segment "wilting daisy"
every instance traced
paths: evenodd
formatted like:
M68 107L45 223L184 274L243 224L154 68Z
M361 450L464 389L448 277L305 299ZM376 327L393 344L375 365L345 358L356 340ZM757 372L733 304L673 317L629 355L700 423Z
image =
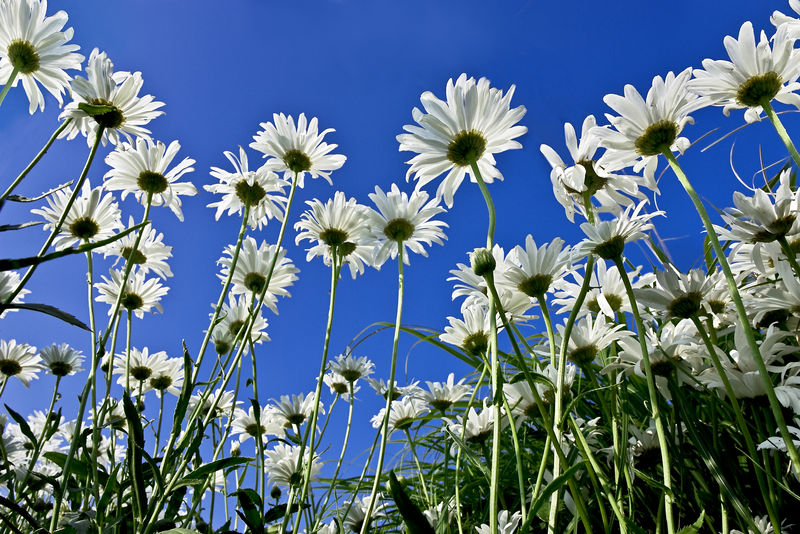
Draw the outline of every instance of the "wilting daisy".
M600 221L595 224L587 223L581 224L581 229L587 237L573 249L573 259L585 257L593 253L607 260L615 260L621 257L626 243L647 238L645 232L653 228L653 224L648 221L656 216L665 214L661 211L640 214L647 201L640 202L635 208L628 207L619 217L609 221Z
M63 103L62 96L69 85L70 77L64 70L69 69L80 70L84 56L75 52L81 47L67 43L73 38L73 29L62 30L68 19L66 12L60 10L50 17L46 16L47 0L8 0L0 4L0 83L7 84L12 73L16 70L12 88L21 81L30 104L29 111L32 115L37 108L44 111L44 98L36 82L40 84L58 100L60 107Z
M326 134L335 131L330 128L319 132L317 117L312 118L308 123L304 113L300 114L296 126L293 117L281 114L273 114L273 122L259 124L264 130L256 134L250 147L263 153L268 159L265 166L276 172L284 172L284 177L287 181L297 175L297 186L303 188L306 171L314 178L322 177L331 185L330 173L343 165L346 159L343 155L329 153L339 145L322 142Z
M300 457L301 447L280 443L273 448L265 451L264 469L271 483L280 486L288 487L299 484L303 479L308 459L309 449L304 450L305 459ZM310 477L315 478L321 470L318 455L314 455L311 461L310 470Z
M794 49L795 38L790 36L789 27L781 26L770 41L762 30L758 44L756 43L752 22L746 21L740 28L737 39L727 35L723 42L731 61L706 59L702 61L703 69L694 69L694 78L689 84L689 89L703 96L710 104L723 106L723 113L727 116L731 109L747 108L744 119L750 123L759 120L763 105L774 100L800 108L800 96L794 93L800 86L797 79L800 74L800 55Z
M84 358L81 352L72 348L67 343L63 343L59 345L53 344L40 350L40 355L43 361L43 367L47 368L51 374L57 377L61 377L74 374L83 370L81 366Z
M501 90L490 87L489 79L481 78L477 81L463 73L455 83L450 78L446 88L446 102L427 91L422 94L421 102L426 112L413 108L412 117L419 125L404 125L406 133L397 135L400 151L410 151L418 153L408 162L411 166L407 173L407 179L414 174L418 190L447 171L447 175L437 189L436 199L444 198L446 205L452 207L454 194L468 173L472 182L477 182L472 165L476 166L484 182L491 183L496 179L502 180L503 176L495 166L494 154L508 150L521 148L521 144L514 139L526 133L528 128L516 124L526 112L525 106L510 109L510 101L516 87L512 85L505 96Z
M566 165L557 152L548 145L542 144L540 150L552 167L551 180L556 199L564 207L567 218L573 223L576 210L586 217L586 209L584 195L595 198L601 205L592 207L593 211L619 214L621 210L620 206L628 206L634 203L630 197L641 199L645 196L637 189L640 185L656 190L655 182L635 175L627 176L616 174L605 168L604 157L595 158L600 140L592 130L597 126L594 115L589 115L583 121L580 141L571 123L565 123L564 128L567 147L574 164Z
M131 262L136 265L138 270L144 274L152 271L163 279L174 276L166 260L172 256L172 247L163 243L164 234L157 231L150 225L136 232L131 232L103 248L105 257L112 255ZM139 231L142 234L134 254L133 248ZM132 227L136 224L133 218L129 216L128 227Z
M168 292L169 288L165 286L156 278L146 278L144 273L139 271L130 273L124 289L122 287L124 276L124 270L110 269L111 279L102 276L103 282L99 282L94 285L100 294L94 299L99 302L104 302L110 305L109 315L113 314L117 296L122 293L120 305L130 313L134 313L137 318L143 318L145 312L149 312L154 308L159 312L164 312L159 302L161 298Z
M135 145L123 143L107 156L105 161L111 168L105 175L105 187L111 190L121 190L123 201L128 194L133 194L139 203L145 205L149 197L153 206L167 206L183 222L180 195L192 196L197 194L196 188L189 182L176 182L183 175L194 170L192 166L195 162L192 158L185 158L170 170L166 170L180 149L180 142L172 141L168 146L160 141L154 142L149 138L137 138Z
M9 297L22 280L17 272L8 270L10 271L0 271L0 304L4 303ZM21 303L26 294L30 293L31 290L23 289L18 292L13 301L15 303ZM0 320L10 311L18 311L14 309L11 309L0 312Z
M427 391L421 389L417 395L418 399L430 405L432 409L444 412L457 402L469 395L472 391L472 386L463 383L467 379L463 378L456 383L454 380L454 373L450 373L446 382L434 382L426 381Z
M0 340L0 374L3 378L3 389L10 377L16 377L27 387L32 379L38 378L38 373L42 368L40 355L36 355L36 348L24 343L19 344L13 339L9 341Z
M249 320L252 299L251 295L245 294L237 296L232 293L228 295L228 302L224 303L219 316L223 318L214 328L213 337L216 353L221 354L226 354L233 348L233 344L239 332ZM249 335L242 338L238 341L248 340L259 344L271 340L264 330L268 327L267 322L262 315L261 310L257 310L251 325ZM243 353L247 354L249 350L249 343L245 341ZM216 303L212 303L212 307L216 307ZM214 314L212 312L209 316L213 318Z
M522 518L521 513L518 511L510 515L507 510L503 510L498 513L498 534L513 534L516 530ZM476 528L476 532L479 534L490 534L491 530L490 525L484 524Z
M208 207L216 207L215 219L218 220L227 208L228 215L235 213L241 215L246 205L249 207L248 224L251 228L260 230L272 218L282 219L285 207L288 201L284 194L284 189L289 183L279 177L265 165L254 171L249 170L247 155L243 148L239 146L239 158L229 151L223 152L234 168L233 173L217 167L211 167L211 176L218 179L220 183L203 186L205 190L217 194L222 194L222 198L216 202L208 204Z
M315 244L307 250L307 262L317 256L322 256L325 265L331 265L334 250L337 255L341 257L343 262L348 264L353 278L362 273L365 265L371 265L375 239L371 236L366 219L366 207L359 205L354 198L347 199L343 192L337 191L333 198L324 203L316 199L307 202L311 209L304 212L300 220L293 226L298 233L295 240L297 244L304 240L308 240Z
M275 265L264 298L263 304L270 308L274 313L278 313L276 304L278 296L290 297L290 294L286 288L292 285L298 278L296 274L299 270L286 255L286 249L282 248L278 251L277 245L270 245L264 240L258 246L255 239L249 236L243 241L232 279L233 287L232 294L253 294L260 295L265 288L270 266L276 254ZM221 257L218 262L222 267L219 277L224 282L228 277L235 250L234 245L229 245L224 252L225 256Z
M106 54L95 48L91 53L86 69L87 80L77 75L71 85L72 102L67 105L59 118L63 119L72 118L71 122L60 136L72 139L79 133L87 137L88 144L92 146L98 127L104 127L102 141L104 146L108 140L115 145L119 144L121 133L129 142L132 136L149 138L150 131L142 127L164 112L157 110L165 104L154 100L152 95L138 96L143 80L140 73L114 72L113 64ZM90 115L87 111L86 105L95 107Z
M694 120L688 114L704 106L703 100L688 91L687 85L693 69L688 68L677 75L670 71L665 78L655 77L645 99L631 84L624 87L624 96L611 94L604 96L604 102L620 116L605 115L614 128L598 127L592 131L608 151L604 157L610 167L618 168L633 165L635 173L644 169L646 178L651 184L657 163L657 156L667 150L683 153L690 145L689 139L678 136L685 126Z
M428 201L428 193L418 190L413 192L409 197L405 192L401 192L396 184L392 184L390 192L385 193L376 185L375 192L368 195L379 210L366 210L368 224L373 237L378 241L375 249L374 266L381 266L390 256L393 260L398 254L398 247L402 245L404 263L409 264L408 248L413 252L427 256L424 246L434 243L441 245L446 237L441 228L449 226L444 222L430 220L436 215L445 211L438 203L436 199Z
M75 244L81 244L85 241L100 241L113 235L115 231L122 227L118 205L110 192L105 194L102 185L93 189L87 179L83 185L80 195L76 198L69 211L54 242L55 248L59 250L67 248ZM50 231L55 228L63 213L72 194L72 189L62 189L47 198L48 206L31 210L31 213L41 216L47 221L43 228Z
M390 435L397 430L403 431L408 429L415 421L427 414L430 410L424 402L415 397L407 396L399 400L392 402L388 420L388 431ZM371 421L373 428L382 428L386 408L382 408L379 413L372 417Z

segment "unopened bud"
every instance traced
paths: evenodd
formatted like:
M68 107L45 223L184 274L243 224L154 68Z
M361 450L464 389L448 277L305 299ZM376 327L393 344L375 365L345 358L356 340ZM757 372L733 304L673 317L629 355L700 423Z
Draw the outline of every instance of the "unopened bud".
M496 262L494 256L490 250L484 248L480 249L475 249L472 253L470 259L473 272L477 275L482 277L493 272L496 267Z

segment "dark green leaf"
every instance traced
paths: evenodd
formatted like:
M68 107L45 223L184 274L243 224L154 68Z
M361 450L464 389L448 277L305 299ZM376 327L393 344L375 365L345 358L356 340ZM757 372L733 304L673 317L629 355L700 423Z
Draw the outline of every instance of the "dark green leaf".
M0 307L0 309L26 309L46 314L78 327L87 331L91 331L91 329L84 323L69 313L61 310L51 305L35 303L10 303Z
M432 528L423 514L406 493L397 478L393 470L389 472L389 488L398 510L406 525L409 534L435 534L434 528Z
M132 484L134 492L134 513L139 519L145 516L147 508L147 499L142 464L142 452L144 449L144 439L143 430L139 413L132 401L127 391L123 395L123 405L128 425L128 451L129 469L132 479Z
M31 430L25 418L5 404L5 407L9 414L19 425L21 431L25 437L27 437L34 446L38 447L37 439Z
M685 527L680 530L677 534L698 534L699 530L702 525L705 515L705 511L702 511L698 519L691 525Z
M557 491L572 478L575 472L584 467L582 463L578 463L573 465L562 474L551 481L538 496L535 502L531 506L529 514L529 519L537 515L540 508L549 501L551 494Z
M225 458L213 461L203 465L187 474L185 478L192 479L204 479L211 474L216 471L230 467L240 465L246 463L251 462L254 458L238 457L236 458Z
M263 534L264 530L264 526L263 519L261 515L262 503L259 495L254 491L250 489L242 489L232 494L237 497L241 510L237 510L237 513L247 525L254 534Z
M43 528L39 524L29 512L20 506L16 503L3 496L0 496L0 505L5 507L12 511L20 517L24 519L35 529Z

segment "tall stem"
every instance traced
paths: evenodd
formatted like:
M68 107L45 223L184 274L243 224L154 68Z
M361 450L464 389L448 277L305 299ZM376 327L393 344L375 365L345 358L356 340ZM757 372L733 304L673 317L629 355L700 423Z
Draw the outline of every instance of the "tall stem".
M664 154L678 179L690 197L696 210L701 218L729 287L731 297L733 301L749 347L766 392L770 406L792 462L792 466L796 475L800 477L800 456L794 444L792 435L788 430L786 422L783 416L782 409L775 393L772 381L760 352L752 327L738 289L736 281L733 275L724 252L708 215L700 199L673 154L665 150Z
M762 107L776 130L778 134L794 161L796 165L800 166L800 155L794 145L785 128L768 100L762 103Z
M398 287L396 315L393 339L390 373L387 389L383 420L381 426L381 441L374 479L364 521L361 528L360 534L366 534L374 508L384 464L386 447L389 436L389 419L394 393L396 364L397 360L403 304L404 276L403 271L403 260L404 252L402 242L398 242Z
M8 80L7 81L3 88L0 92L0 105L1 105L6 95L12 86L14 82L19 71L18 67L14 66Z
M10 195L10 194L33 168L46 153L52 144L58 136L67 126L71 122L72 118L67 118L54 132L45 145L30 163L10 185L0 197L0 203Z

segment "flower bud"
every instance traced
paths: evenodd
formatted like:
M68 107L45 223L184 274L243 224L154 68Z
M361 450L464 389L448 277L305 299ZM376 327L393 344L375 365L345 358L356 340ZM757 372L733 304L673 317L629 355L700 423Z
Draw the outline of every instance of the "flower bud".
M482 277L493 272L495 270L496 264L495 258L490 250L484 248L482 249L475 249L470 256L471 265L473 272L477 275Z

